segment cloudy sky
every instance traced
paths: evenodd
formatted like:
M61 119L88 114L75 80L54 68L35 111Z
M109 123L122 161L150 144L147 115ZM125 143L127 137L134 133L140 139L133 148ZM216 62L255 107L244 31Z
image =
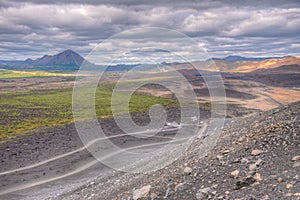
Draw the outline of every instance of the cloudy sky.
M92 0L61 1L31 0L21 2L17 0L0 0L0 59L25 59L29 57L34 58L40 57L45 54L55 54L66 49L71 49L85 56L99 43L116 34L133 28L158 27L172 29L184 33L200 44L212 57L223 57L229 55L235 55L259 57L266 56L300 55L300 4L298 0L293 1L283 0L265 0L258 3L251 1L209 1L191 0L186 1L168 0L163 2L156 0L152 1L144 0L140 1L132 0L117 1L113 0L102 1Z

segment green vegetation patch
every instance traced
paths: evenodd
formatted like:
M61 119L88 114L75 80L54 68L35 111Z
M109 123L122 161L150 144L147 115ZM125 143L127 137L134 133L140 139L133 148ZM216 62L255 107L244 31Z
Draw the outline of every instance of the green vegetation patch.
M41 71L18 71L12 70L0 69L0 79L20 78L26 78L41 77L39 78L46 77L63 76L74 76L74 74L62 73L56 73Z
M66 89L62 90L57 90L35 91L0 93L0 139L7 139L12 138L18 135L27 133L42 127L46 127L59 125L73 122L72 103L72 89ZM159 104L166 106L169 105L176 105L177 101L175 100L157 97L138 94L133 94L131 97L129 107L130 112L137 112L149 109L152 105ZM101 86L103 87L97 89L95 96L95 105L97 117L106 117L112 115L111 106L111 98L112 92L111 87ZM119 101L120 108L119 113L124 112L122 104L127 103L122 101L126 98L126 93L119 92L116 94Z

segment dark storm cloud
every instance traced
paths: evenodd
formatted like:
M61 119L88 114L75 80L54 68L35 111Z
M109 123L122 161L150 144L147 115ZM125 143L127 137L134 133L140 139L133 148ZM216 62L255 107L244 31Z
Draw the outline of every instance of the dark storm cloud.
M83 54L87 54L99 42L117 33L134 28L154 26L174 29L186 34L205 46L212 56L224 56L228 54L252 55L289 54L299 55L300 9L300 4L297 0L288 1L278 0L270 1L264 0L259 2L255 1L176 1L172 0L162 1L136 1L132 0L120 1L102 1L92 0L60 1L30 0L20 2L16 0L8 1L0 0L0 59L8 59L32 57L37 57L45 53L51 54L70 48Z

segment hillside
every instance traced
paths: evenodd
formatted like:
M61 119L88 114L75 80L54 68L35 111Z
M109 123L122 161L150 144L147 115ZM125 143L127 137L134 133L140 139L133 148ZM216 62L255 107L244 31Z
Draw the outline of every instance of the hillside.
M300 65L296 64L291 64L293 65L284 65L274 68L263 68L252 71L252 73L256 74L257 73L273 74L275 73L279 74L296 73L300 73Z
M300 86L300 65L296 64L291 64L293 65L284 65L274 68L261 68L250 72L228 73L224 73L223 75L226 79L239 80L243 80L259 82L264 84L268 86L279 87L281 87L296 88Z
M169 65L178 69L190 68L195 65L199 69L210 71L233 72L246 73L261 69L271 69L279 67L285 65L300 65L300 57L285 56L287 57L254 58L250 58L238 56L228 56L224 58L214 58L204 61L194 61L190 63L174 63Z
M203 141L195 139L193 143L184 156L169 166L153 173L145 174L123 174L121 173L105 178L105 182L99 178L83 187L71 192L51 199L132 199L134 193L136 199L189 199L193 200L216 199L299 199L300 195L300 179L299 175L300 169L300 117L299 112L300 106L300 102L262 113L258 113L250 117L240 119L228 124L223 131L216 148L201 159L198 155Z
M253 71L259 69L267 69L276 68L285 65L299 65L300 63L300 58L298 57L286 57L282 58L277 58L261 61L248 62L244 62L240 63L236 70L240 72L248 72Z
M228 72L239 72L243 73L250 72L261 69L270 69L277 68L284 65L300 65L300 58L298 57L286 56L288 57L276 58L267 58L263 59L238 57L239 58L233 57L227 57L223 59L218 59L214 60L216 67L217 70Z

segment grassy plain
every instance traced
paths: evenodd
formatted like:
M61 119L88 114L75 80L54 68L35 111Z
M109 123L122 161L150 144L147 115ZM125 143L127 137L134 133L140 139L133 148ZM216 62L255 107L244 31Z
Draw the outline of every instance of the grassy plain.
M9 139L21 134L25 134L42 127L46 127L65 124L73 122L72 103L72 89L54 90L35 91L15 92L0 93L0 139ZM130 107L130 112L135 112L147 110L153 105L157 104L166 105L175 105L177 101L170 99L138 94L133 94L130 100L129 109ZM97 117L111 116L111 97L112 91L109 87L104 86L98 88L95 97L95 106ZM122 98L126 95L121 92L117 94L119 99L122 103Z
M0 79L3 78L7 79L14 78L26 78L41 77L45 77L62 76L74 76L74 74L62 73L57 73L42 71L20 71L12 70L0 69Z

